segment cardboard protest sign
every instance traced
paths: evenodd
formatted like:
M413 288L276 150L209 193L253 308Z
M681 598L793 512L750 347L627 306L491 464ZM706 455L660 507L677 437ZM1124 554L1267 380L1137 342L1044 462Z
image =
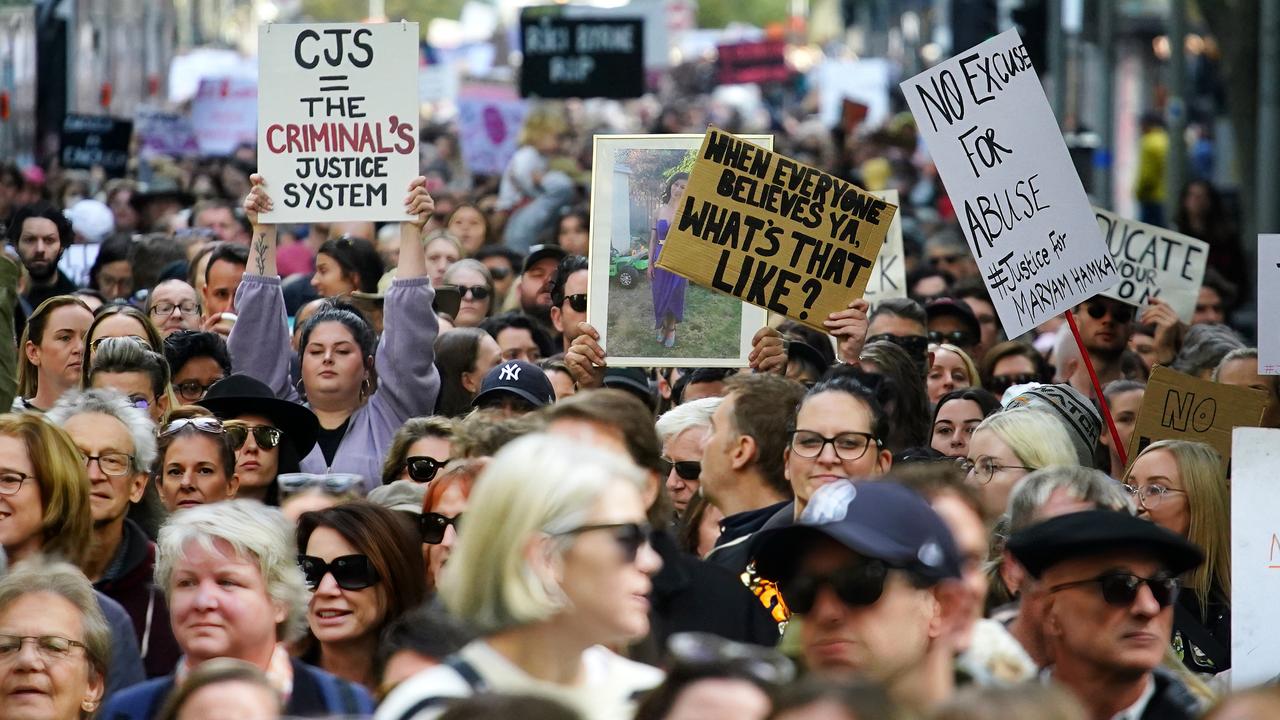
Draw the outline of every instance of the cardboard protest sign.
M1193 377L1162 366L1156 366L1149 379L1138 418L1130 439L1127 455L1131 462L1148 445L1158 440L1169 439L1192 440L1212 445L1222 456L1224 473L1231 460L1231 434L1235 427L1255 427L1260 424L1268 401L1267 394L1259 390L1221 384Z
M307 222L331 220L405 220L403 202L409 185L419 171L418 24L405 22L392 24L264 25L259 30L259 171L267 181L276 209L261 216L264 222Z
M257 141L258 89L256 79L231 77L201 79L192 103L191 120L201 155L222 156L230 155L236 148L245 143L252 144Z
M904 257L903 236L900 216L895 214L889 226L888 235L871 269L871 275L864 292L864 297L873 305L883 299L892 297L907 298L906 275ZM870 191L870 193L893 205L899 205L899 195L897 190Z
M1240 428L1234 432L1231 490L1231 588L1232 610L1231 647L1231 684L1233 688L1251 687L1272 681L1280 671L1280 625L1275 622L1275 598L1280 595L1280 518L1275 511L1275 468L1280 467L1280 429Z
M133 125L131 121L104 116L69 114L64 119L60 140L60 161L63 166L69 168L89 169L100 165L109 177L123 177L127 169Z
M904 95L942 179L1008 337L1023 334L1049 318L1115 285L1120 279L1027 51L1015 30L1007 31L902 83Z
M784 82L789 79L791 72L786 63L785 53L786 43L781 40L764 40L720 45L717 49L718 55L717 67L718 85Z
M1140 307L1145 307L1150 297L1158 297L1170 304L1184 322L1191 323L1209 252L1208 244L1203 241L1159 227L1127 219L1094 206L1094 212L1120 276L1120 281L1103 295Z
M541 8L526 8L521 15L520 33L523 58L520 73L520 92L523 97L558 98L578 98L597 97L621 99L640 97L644 92L644 32L642 19L573 18L554 17Z
M142 157L166 156L175 157L185 157L199 154L200 147L190 119L177 113L170 113L152 109L139 109L135 114L135 131Z
M683 202L658 265L694 282L790 318L822 332L825 318L862 296L871 276L870 271L898 208L844 181L712 127L707 133L692 168Z
M1280 334L1275 331L1280 322L1280 235L1258 235L1257 252L1258 256L1257 331L1259 358L1259 373L1265 375L1280 375Z
M474 174L501 175L518 147L519 136L528 110L527 102L517 97L513 89L507 87L484 85L469 85L464 88L458 100L458 123L460 152L464 163Z

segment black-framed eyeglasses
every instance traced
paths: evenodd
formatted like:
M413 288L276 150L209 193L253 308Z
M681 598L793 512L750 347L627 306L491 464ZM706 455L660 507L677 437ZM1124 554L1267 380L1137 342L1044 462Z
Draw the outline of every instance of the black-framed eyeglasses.
M779 584L779 589L787 606L796 614L805 614L811 611L816 601L818 593L824 585L830 587L840 601L851 607L867 607L876 603L882 595L888 574L888 567L882 560L866 559L822 575L799 573Z
M224 426L235 450L241 450L251 433L256 444L262 450L271 450L277 447L283 439L284 432L273 426L253 425L240 421L226 421Z
M174 389L179 398L188 403L195 403L203 398L213 383L205 384L201 383L197 380L193 379L173 384Z
M1039 381L1039 376L1034 374L1019 373L1021 374L1005 374L992 376L989 389L998 397L1011 387Z
M1100 320L1109 313L1115 322L1121 324L1128 323L1133 317L1134 311L1132 307L1116 303L1111 304L1094 302L1088 303L1086 307L1088 315L1095 320Z
M965 347L973 343L974 339L972 335L968 332L963 330L957 330L946 333L935 331L928 331L928 340L933 343L948 343L960 347Z
M488 298L490 294L488 287L481 285L473 286L455 286L462 298L466 298L468 295L475 300L484 300Z
M556 536L579 535L586 532L609 531L623 553L623 558L626 563L630 564L635 562L641 546L649 544L653 529L646 523L610 523L606 524L592 524L557 533Z
M844 432L830 438L809 430L796 430L791 432L790 448L797 456L808 459L817 458L823 451L827 444L831 444L838 458L844 461L854 461L863 457L871 445L881 446L880 440L870 433L862 432Z
M459 530L462 513L451 517L435 512L427 512L420 515L419 526L421 539L423 543L435 545L440 544L444 539L447 530L450 525L454 526L455 532Z
M575 311L581 313L586 312L587 308L587 294L583 293L579 293L565 296L565 300L569 303L571 308Z
M1141 486L1137 486L1130 484L1123 484L1123 488L1140 506L1148 510L1158 507L1169 493L1175 493L1187 494L1184 490L1175 489L1156 484Z
M361 475L344 473L316 474L298 472L300 473L285 473L277 475L277 483L282 495L288 495L310 489L317 489L332 495L341 495L361 486L362 480Z
M665 457L661 459L662 465L665 470L664 475L669 475L673 469L679 478L688 481L696 481L700 479L701 473L701 465L700 461L673 461Z
M1085 585L1098 584L1105 603L1117 607L1130 607L1136 598L1140 587L1146 584L1155 600L1162 609L1170 606L1177 600L1181 587L1181 582L1177 577L1163 576L1145 578L1129 573L1106 573L1092 578L1056 585L1049 588L1050 593Z
M194 301L185 301L177 304L166 301L160 301L152 305L149 312L154 317L161 318L165 318L171 315L175 309L179 310L181 315L190 317L196 315L199 310L198 304Z
M1008 469L1021 469L1030 472L1037 468L1019 465L1005 465L990 457L981 457L976 461L966 459L960 460L960 466L963 472L974 477L981 484L989 484L996 473Z
M0 495L7 496L16 494L20 489L24 481L32 478L32 476L17 471L9 470L0 471Z
M352 554L335 558L328 562L314 556L298 555L298 561L303 571L307 585L312 591L316 590L326 574L332 574L338 586L346 590L361 590L377 584L380 580L380 576L368 557L362 554Z
M410 456L405 459L405 467L410 478L417 482L423 483L431 481L435 476L440 468L447 464L448 460L440 460L427 456Z
M57 635L25 636L6 634L0 634L0 662L10 662L17 656L25 642L32 641L35 645L38 654L45 660L51 662L58 662L68 659L77 648L87 652L87 648L84 643Z
M86 468L96 462L101 472L108 477L120 477L126 475L130 472L133 459L131 455L120 452L106 452L99 455L85 455Z
M927 354L929 342L927 336L915 335L903 336L885 333L872 336L866 339L866 344L877 342L890 342L901 348L914 358L922 358Z
M185 418L172 421L160 432L160 437L166 437L174 434L189 426L200 431L212 434L224 434L226 429L220 420L215 418L203 417Z

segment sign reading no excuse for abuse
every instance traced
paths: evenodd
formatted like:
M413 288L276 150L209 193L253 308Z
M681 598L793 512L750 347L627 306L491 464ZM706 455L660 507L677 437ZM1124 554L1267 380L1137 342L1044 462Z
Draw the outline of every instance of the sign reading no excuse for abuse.
M906 100L957 212L958 218L1009 338L1022 334L1049 318L1113 286L1120 279L1027 52L1015 30L1009 30L901 84Z
M861 297L898 207L844 181L712 127L706 134L692 169L683 202L658 265L704 286L741 299L825 332L823 322L830 313L845 309L850 301Z
M416 23L380 24L268 25L259 28L260 74L258 138L259 166L275 208L263 216L263 222L304 222L334 220L404 220L403 202L410 182L418 173L418 31Z

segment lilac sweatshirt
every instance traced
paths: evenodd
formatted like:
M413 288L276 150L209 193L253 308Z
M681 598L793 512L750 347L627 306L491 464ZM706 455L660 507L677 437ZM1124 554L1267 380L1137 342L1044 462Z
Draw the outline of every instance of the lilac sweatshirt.
M434 363L434 343L440 327L432 307L434 292L427 277L395 280L384 298L384 330L374 357L379 389L349 417L347 430L338 447L332 466L327 467L319 444L299 463L303 473L356 473L363 477L367 489L380 485L382 465L394 434L409 418L432 414L441 384ZM301 399L290 381L289 368L292 349L279 277L266 277L245 273L235 297L239 316L227 342L235 371L245 373L267 384L278 398L296 402Z

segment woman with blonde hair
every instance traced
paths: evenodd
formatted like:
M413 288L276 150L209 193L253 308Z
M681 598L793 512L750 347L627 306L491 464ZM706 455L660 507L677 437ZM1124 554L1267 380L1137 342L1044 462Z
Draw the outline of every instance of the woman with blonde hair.
M6 519L0 525L0 543L11 564L39 554L53 555L79 566L87 555L92 533L89 486L85 462L79 450L67 433L37 414L0 414L0 510Z
M1177 440L1160 440L1146 447L1133 461L1123 481L1139 508L1139 514L1193 542L1205 551L1206 561L1185 578L1185 592L1180 594L1175 611L1173 646L1187 668L1195 672L1215 674L1230 668L1230 601L1231 583L1230 496L1220 456L1215 449L1205 443Z
M966 466L969 482L978 486L985 514L997 518L1006 512L1010 494L1017 483L1032 471L1055 465L1077 466L1078 460L1073 444L1062 423L1044 411L1028 408L1015 408L990 415L977 426L969 441Z
M973 361L963 349L948 343L932 343L927 347L933 358L926 377L926 384L930 403L935 405L942 396L955 390L981 386L980 377L976 366Z

